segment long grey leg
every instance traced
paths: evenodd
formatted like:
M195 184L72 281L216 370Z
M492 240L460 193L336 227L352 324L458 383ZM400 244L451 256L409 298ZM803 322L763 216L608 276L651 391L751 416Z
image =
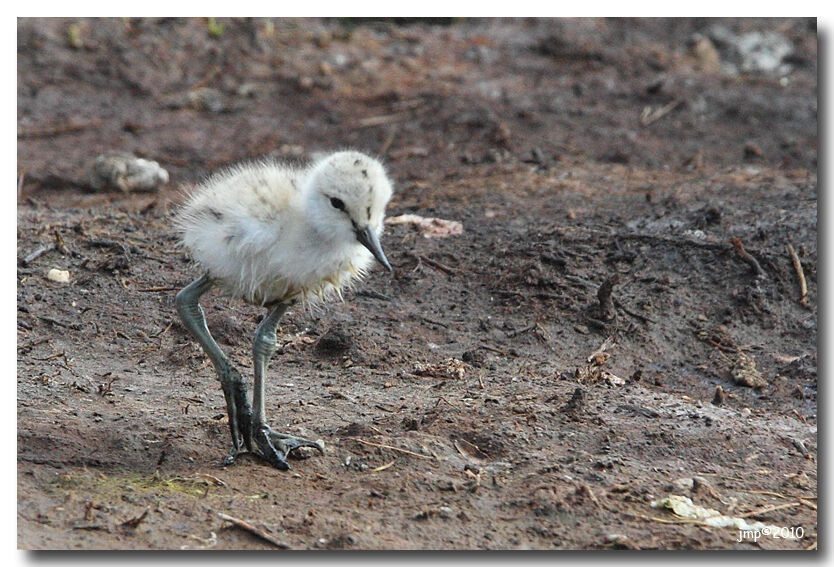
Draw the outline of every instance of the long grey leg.
M277 468L286 470L290 468L286 460L289 453L295 448L304 446L316 448L323 453L323 448L319 443L285 434L274 432L267 424L264 401L265 373L270 359L274 353L277 341L276 332L278 322L288 308L289 304L277 304L271 308L256 330L253 345L254 372L255 376L253 395L253 404L252 431L261 456Z
M214 340L207 326L204 314L199 302L201 296L214 286L207 274L194 281L176 295L176 307L185 327L198 342L209 357L214 366L220 380L226 402L233 447L225 462L231 463L244 446L251 451L251 409L247 400L245 379L230 362Z

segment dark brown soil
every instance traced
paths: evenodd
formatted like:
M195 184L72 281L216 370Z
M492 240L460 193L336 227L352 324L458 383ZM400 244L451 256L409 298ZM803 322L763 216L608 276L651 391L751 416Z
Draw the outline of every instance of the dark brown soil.
M238 517L290 548L365 549L640 549L815 548L817 533L817 59L815 22L804 20L723 21L734 35L765 30L788 40L793 49L779 72L733 72L697 52L712 20L512 20L429 22L306 20L20 20L18 24L18 544L25 549L270 549L276 546L217 515ZM346 146L382 155L398 188L388 215L408 213L462 221L463 235L427 240L405 225L391 226L382 241L397 275L374 272L353 293L319 310L294 309L284 318L267 388L267 411L275 428L325 441L327 454L304 454L284 473L250 457L222 466L229 443L223 396L208 360L180 325L173 306L175 292L200 274L177 243L170 219L186 185L229 163L264 156L295 159ZM84 180L89 162L108 151L127 151L160 162L172 180L153 193L91 192ZM738 529L706 527L650 505L671 493L748 521L803 530L803 539L738 540ZM250 372L250 340L261 311L211 294L204 305L214 335L242 370ZM788 244L796 251L809 289L804 307ZM68 285L46 279L50 268L70 270ZM733 251L737 237L763 273ZM723 64L732 55L715 40Z

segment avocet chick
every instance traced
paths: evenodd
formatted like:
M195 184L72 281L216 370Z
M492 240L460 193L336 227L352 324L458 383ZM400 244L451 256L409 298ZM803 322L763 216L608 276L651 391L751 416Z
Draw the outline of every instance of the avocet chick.
M273 431L267 424L264 402L264 372L276 346L276 329L281 316L294 302L326 298L366 273L375 259L392 272L378 239L382 232L385 208L392 194L392 186L380 162L357 151L336 152L303 169L270 163L246 164L214 176L193 190L175 220L184 244L206 273L176 294L176 307L185 326L198 341L215 366L225 396L233 446L226 462L230 464L241 451L249 450L279 469L288 470L287 457L294 448L306 446L324 450L319 443ZM211 337L198 299L214 286L230 296L267 308L267 314L256 329L253 343L254 383L252 407L248 403L245 380Z

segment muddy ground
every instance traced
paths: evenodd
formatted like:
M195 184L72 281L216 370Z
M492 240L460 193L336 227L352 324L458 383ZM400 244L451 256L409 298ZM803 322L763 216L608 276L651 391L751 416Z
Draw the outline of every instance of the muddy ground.
M25 549L609 549L815 549L817 534L817 52L814 20L460 20L429 22L313 20L29 20L18 20L18 544ZM428 240L410 226L390 226L382 241L397 275L376 271L341 301L316 310L294 309L284 318L267 388L267 411L275 428L325 441L327 455L303 454L283 473L249 457L223 467L229 443L223 396L207 359L175 318L174 293L200 274L178 244L170 221L183 187L228 164L260 156L299 160L342 146L382 155L397 188L388 215L411 213L463 222L462 235ZM92 191L87 166L98 155L115 149L158 161L171 180L153 192ZM212 294L203 303L215 338L250 376L250 340L261 311ZM803 538L739 539L738 529L711 527L650 504L671 494L750 522L788 528ZM745 59L744 40L759 38L761 59ZM808 287L804 301L788 245L794 249ZM248 522L272 542L218 517L222 513ZM51 268L70 271L68 284L46 279ZM730 238L738 238L748 256L737 254Z

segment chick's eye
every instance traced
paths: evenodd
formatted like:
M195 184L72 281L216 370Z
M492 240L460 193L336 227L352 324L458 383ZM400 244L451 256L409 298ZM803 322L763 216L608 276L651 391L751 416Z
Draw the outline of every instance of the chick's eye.
M330 201L331 205L335 208L339 210L344 211L345 209L345 205L343 201L341 199L337 198L331 198Z

